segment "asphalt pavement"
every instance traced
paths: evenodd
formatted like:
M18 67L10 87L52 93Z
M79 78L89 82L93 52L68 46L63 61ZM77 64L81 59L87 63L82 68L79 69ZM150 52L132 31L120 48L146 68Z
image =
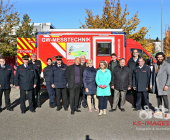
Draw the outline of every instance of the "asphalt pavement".
M19 95L19 91L12 87L11 94L11 103L14 110L13 112L7 111L4 107L4 96L3 99L3 104L2 106L3 110L0 114L0 140L133 140L170 140L170 130L169 119L160 119L156 118L151 114L149 119L143 119L147 116L142 116L143 120L139 117L140 111L133 111L132 104L132 95L128 94L126 98L125 112L121 112L119 108L115 112L109 113L110 107L109 101L108 104L107 115L98 116L98 112L92 109L92 113L88 112L88 108L80 108L81 112L75 112L75 115L71 115L70 107L66 112L63 108L59 111L56 111L56 108L49 108L49 100L48 95L46 91L42 91L41 96L42 108L36 108L36 112L34 114L27 110L26 114L21 114L20 107ZM153 94L149 94L150 104L151 110L157 106L156 96ZM169 99L170 102L170 96ZM27 103L28 106L28 100ZM167 116L170 117L170 115Z

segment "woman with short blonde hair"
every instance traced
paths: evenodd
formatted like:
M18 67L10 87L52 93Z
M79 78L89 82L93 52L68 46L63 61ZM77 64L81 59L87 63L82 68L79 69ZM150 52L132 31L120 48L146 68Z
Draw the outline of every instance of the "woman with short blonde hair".
M91 103L91 97L93 96L95 103L95 111L99 111L98 106L98 100L96 96L96 84L95 80L96 74L96 70L93 66L93 62L92 60L88 60L86 63L87 68L84 71L83 76L83 80L85 91L86 96L87 94L87 102L89 110L89 112L92 112Z

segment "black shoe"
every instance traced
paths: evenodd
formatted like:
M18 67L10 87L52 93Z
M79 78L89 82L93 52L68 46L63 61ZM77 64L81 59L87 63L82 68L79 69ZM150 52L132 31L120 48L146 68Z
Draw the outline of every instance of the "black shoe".
M67 107L66 109L63 110L68 111Z
M135 109L132 110L134 111L142 110L139 108L135 108Z
M117 110L116 109L113 109L109 110L109 112L113 112Z
M125 109L119 109L123 112L125 112Z
M73 111L80 112L81 112L81 110L76 109Z
M2 112L2 108L0 108L0 114Z
M22 114L25 114L27 112L25 111L21 111Z
M35 110L30 110L30 112L35 113Z
M41 108L41 105L37 105L38 108Z
M13 108L7 108L8 111L13 111Z
M55 108L57 106L55 105L50 105L50 108Z
M74 111L71 111L71 115L74 115Z
M87 108L87 105L84 105L86 106L84 106L82 107Z
M61 109L62 108L57 108L56 111L60 111Z

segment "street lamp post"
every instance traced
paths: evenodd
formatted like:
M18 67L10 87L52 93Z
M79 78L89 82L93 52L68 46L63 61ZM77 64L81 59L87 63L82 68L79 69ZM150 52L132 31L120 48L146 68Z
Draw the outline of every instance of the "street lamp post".
M163 52L163 12L162 9L163 11L162 4L162 0L161 1L161 52Z

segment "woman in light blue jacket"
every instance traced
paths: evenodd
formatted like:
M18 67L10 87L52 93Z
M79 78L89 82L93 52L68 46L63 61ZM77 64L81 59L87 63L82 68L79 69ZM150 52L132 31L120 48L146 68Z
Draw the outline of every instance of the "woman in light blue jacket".
M111 73L109 69L107 69L107 65L105 61L100 61L99 65L100 69L97 72L96 77L97 91L97 95L99 98L99 111L100 109L99 115L106 114L107 103L108 97L109 96L111 95L110 87L111 77Z

